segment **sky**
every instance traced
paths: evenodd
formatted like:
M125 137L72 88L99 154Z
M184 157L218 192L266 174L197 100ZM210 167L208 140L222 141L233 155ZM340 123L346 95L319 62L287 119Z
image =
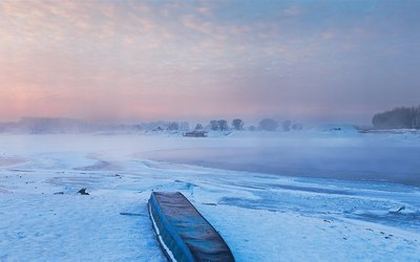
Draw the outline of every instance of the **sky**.
M12 121L26 116L121 120L136 119L148 120L165 119L202 119L240 117L247 119L269 117L304 120L369 122L373 113L399 106L420 105L420 1L381 0L279 1L259 0L215 1L77 1L15 1L1 0L0 5L0 121Z

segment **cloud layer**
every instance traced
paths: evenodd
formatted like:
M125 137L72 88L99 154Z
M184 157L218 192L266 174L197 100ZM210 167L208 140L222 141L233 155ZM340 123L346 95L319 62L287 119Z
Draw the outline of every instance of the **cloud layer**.
M397 105L417 104L420 97L419 77L416 71L420 64L420 17L420 2L414 1L229 1L64 1L6 1L0 1L0 119L7 120L29 115L121 119L188 118L204 118L236 115L251 118L265 115L311 119L345 119L366 120L372 112Z

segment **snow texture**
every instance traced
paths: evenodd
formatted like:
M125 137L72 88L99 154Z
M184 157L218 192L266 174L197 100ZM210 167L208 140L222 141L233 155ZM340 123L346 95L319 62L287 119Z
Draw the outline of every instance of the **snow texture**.
M153 231L147 210L147 201L152 191L181 191L223 236L238 261L420 261L420 190L416 185L419 175L414 157L420 155L420 141L417 135L333 133L313 131L299 134L242 133L198 139L167 136L123 135L0 135L0 261L165 261ZM172 162L169 156L166 162L150 160L151 152L170 152L198 148L228 148L232 158L238 161L232 148L236 148L239 156L244 149L279 148L276 158L282 168L259 172L236 165L231 170L217 169L217 161L204 162L202 167L194 158L191 162L184 158ZM378 181L382 172L393 181L393 176L415 176L405 184ZM353 180L345 180L339 174L334 178L330 170L348 173L357 173ZM288 173L292 168L309 161L301 173ZM369 180L359 180L359 174L376 172ZM77 193L81 188L87 188L88 196ZM257 159L263 167L265 158L269 163L271 157ZM289 154L281 148L294 148L293 154ZM367 161L357 155L364 150L371 150L363 155ZM325 162L314 169L317 159ZM327 178L320 178L324 172L330 172ZM314 171L313 178L307 175Z

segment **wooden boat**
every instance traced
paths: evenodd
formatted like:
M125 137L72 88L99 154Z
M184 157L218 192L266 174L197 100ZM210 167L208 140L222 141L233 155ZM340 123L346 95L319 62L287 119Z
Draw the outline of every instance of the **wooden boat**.
M148 203L149 214L157 237L164 252L170 261L186 262L205 261L213 261L228 262L235 261L232 253L226 243L220 235L214 228L197 210L188 200L184 195L179 192L153 192Z

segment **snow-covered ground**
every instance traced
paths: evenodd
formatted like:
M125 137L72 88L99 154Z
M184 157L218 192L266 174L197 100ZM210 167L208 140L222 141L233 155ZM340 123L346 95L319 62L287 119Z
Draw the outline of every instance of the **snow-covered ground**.
M416 159L420 154L420 137L414 134L366 134L308 131L294 134L274 133L235 133L227 137L214 136L209 138L199 139L160 135L0 135L0 261L164 261L147 214L146 204L152 190L181 191L188 197L224 237L238 261L420 261L420 188L416 187L420 174ZM407 185L379 181L381 172L388 181L397 181L400 176ZM274 168L257 173L255 161ZM190 152L177 160L173 157L174 152ZM84 196L76 193L84 186L91 195ZM223 159L210 160L217 157L213 150L223 155ZM205 158L201 164L196 154ZM300 172L291 172L300 165ZM364 173L369 180L360 180ZM350 177L359 181L343 180ZM262 153L249 155L251 151Z

